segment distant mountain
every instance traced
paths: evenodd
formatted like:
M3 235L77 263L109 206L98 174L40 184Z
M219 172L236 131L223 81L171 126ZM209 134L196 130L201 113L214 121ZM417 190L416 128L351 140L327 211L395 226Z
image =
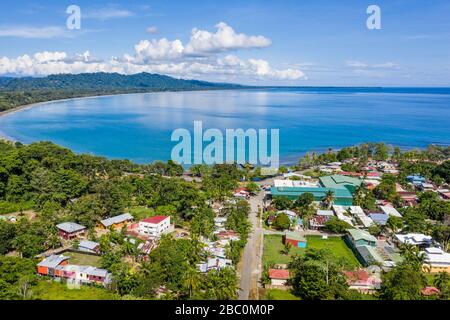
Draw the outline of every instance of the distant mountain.
M139 93L163 91L211 90L224 89L237 89L246 87L240 85L224 83L215 83L203 81L178 79L163 75L146 73L142 73L131 75L124 75L116 73L86 73L82 74L68 74L52 75L40 78L26 77L21 78L5 77L0 77L0 112L35 103L56 100L101 95L131 93Z
M131 75L124 75L116 73L86 73L82 74L67 74L51 75L40 78L27 77L23 78L0 77L0 90L4 91L51 90L97 91L123 90L130 91L157 91L180 90L228 89L242 87L239 85L224 83L215 83L203 81L178 79L163 75L146 73L142 73Z

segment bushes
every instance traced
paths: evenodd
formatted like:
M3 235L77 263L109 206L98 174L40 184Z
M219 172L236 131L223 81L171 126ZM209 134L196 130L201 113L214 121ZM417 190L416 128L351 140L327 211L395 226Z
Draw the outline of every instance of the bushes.
M26 201L18 202L13 203L8 201L4 201L0 200L0 214L5 214L23 211L26 210L32 209L34 204L32 201Z

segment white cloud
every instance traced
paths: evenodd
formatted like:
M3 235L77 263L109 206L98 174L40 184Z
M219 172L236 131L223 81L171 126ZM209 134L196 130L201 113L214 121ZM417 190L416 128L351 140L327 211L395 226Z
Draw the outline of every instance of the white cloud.
M180 40L170 41L164 38L158 40L150 40L152 41L144 40L140 41L135 47L136 58L138 62L142 62L149 59L156 60L166 60L177 59L182 57L184 49L183 45Z
M351 60L346 62L346 65L352 68L355 68L359 70L364 69L398 69L399 65L395 63L391 62L388 62L376 64L369 64L364 62Z
M251 36L241 33L237 34L232 27L223 22L220 22L215 26L218 30L214 33L207 31L194 28L192 31L190 41L186 46L186 54L193 54L213 52L218 52L230 50L254 48L263 48L271 45L271 40L263 36Z
M141 62L151 59L156 60L169 60L178 59L182 57L191 57L209 55L216 53L241 49L260 48L271 45L271 40L261 36L249 36L242 33L238 34L229 26L225 23L221 22L215 26L219 29L214 33L194 28L189 42L185 45L178 39L171 41L166 38L140 41L135 47L136 58Z
M6 26L0 27L0 37L9 37L32 38L38 38L47 39L51 38L67 36L66 30L63 27L55 26L37 27L27 26Z
M156 26L151 26L147 28L146 31L146 32L150 34L154 34L158 32L158 30Z
M29 55L25 55L12 59L6 57L0 58L0 74L10 74L40 76L52 74L69 73L98 72L116 72L124 74L132 74L142 72L149 72L166 74L171 76L193 78L205 75L211 76L230 75L238 75L255 79L294 80L305 78L304 72L296 69L289 69L279 70L272 68L267 61L260 59L252 59L244 60L232 55L206 61L153 62L151 63L137 63L134 57L126 56L120 59L113 57L109 60L103 60L93 59L88 51L81 54L75 54L72 58L63 52L43 52L37 53L31 57Z
M55 61L60 61L66 59L67 55L65 52L50 52L46 51L44 52L36 53L34 56L35 61L38 63L45 63Z
M107 20L118 18L125 18L130 17L135 15L134 13L128 10L109 7L105 7L105 8L98 9L94 9L90 10L85 13L82 11L81 13L81 17L84 18L88 19Z
M218 23L216 33L194 29L189 42L185 45L178 39L172 41L165 38L149 40L142 40L135 45L133 54L125 54L121 57L112 57L108 60L93 58L89 51L72 55L62 52L39 52L31 56L25 55L14 58L0 57L0 74L10 74L38 76L63 73L102 72L116 72L124 74L132 74L142 72L151 72L186 78L207 78L211 80L229 78L236 82L243 82L245 78L257 81L267 79L289 81L293 80L306 79L305 74L296 67L288 67L281 69L273 68L265 59L242 59L234 55L224 53L227 51L251 48L259 48L270 45L270 40L262 36L248 36L244 34L238 34L225 23Z

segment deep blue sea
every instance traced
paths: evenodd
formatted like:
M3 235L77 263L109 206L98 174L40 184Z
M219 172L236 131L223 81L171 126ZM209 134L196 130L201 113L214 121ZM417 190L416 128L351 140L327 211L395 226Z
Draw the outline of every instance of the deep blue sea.
M245 129L278 128L280 132L280 155L282 163L293 163L306 151L322 151L328 148L338 148L370 141L394 144L403 148L424 147L430 144L450 145L450 89L354 88L263 88L248 90L186 92L172 92L110 96L45 103L0 117L0 135L26 143L45 140L70 148L76 152L105 156L109 158L125 158L141 163L169 159L172 148L176 143L171 141L171 132L178 127L192 130L194 120L202 120L204 128L232 129L241 128Z

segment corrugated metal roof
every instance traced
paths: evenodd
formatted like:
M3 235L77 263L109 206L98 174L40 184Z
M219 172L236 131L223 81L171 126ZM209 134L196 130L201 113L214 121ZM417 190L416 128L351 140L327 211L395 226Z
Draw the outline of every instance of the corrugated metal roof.
M56 227L59 229L64 231L68 233L72 233L80 231L85 229L87 228L79 224L72 222L63 222L65 223L58 224Z
M94 250L98 245L99 247L99 243L87 240L81 240L79 244L80 249L81 248L85 248L87 249Z
M112 225L122 223L126 221L133 220L133 216L132 215L128 213L125 213L120 215L112 217L107 219L101 220L101 223L106 227L108 227Z
M38 264L39 267L55 268L64 261L69 259L69 257L62 255L51 255L39 263Z

